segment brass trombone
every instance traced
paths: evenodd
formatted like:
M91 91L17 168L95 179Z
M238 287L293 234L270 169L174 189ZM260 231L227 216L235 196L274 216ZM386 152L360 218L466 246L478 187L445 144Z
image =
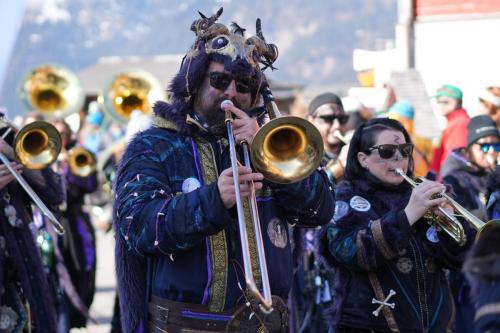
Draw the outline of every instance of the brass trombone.
M454 214L447 212L444 208L438 207L438 208L445 218L434 218L433 223L449 235L461 246L465 244L467 240L463 227L455 216ZM458 216L460 216L470 224L477 232L476 239L480 237L481 233L488 228L496 225L500 225L500 220L491 220L487 222L482 221L448 195L446 193L438 194L447 200L459 214L455 215ZM402 169L397 168L395 171L405 179L414 189L419 184L414 180L406 175Z
M288 116L282 118L270 92L267 88L264 95L264 102L272 119L258 131L252 143L251 149L253 166L257 171L262 173L268 180L278 183L290 183L299 181L310 175L320 164L323 154L323 145L321 137L317 129L307 121L301 118ZM265 253L254 186L250 184L250 191L249 204L255 235L255 239L262 282L262 294L253 277L248 237L240 192L237 168L238 162L236 155L236 145L233 132L231 111L224 109L227 104L233 105L231 101L226 100L221 103L221 108L226 114L226 126L228 137L232 172L235 189L239 231L242 250L243 262L246 285L250 293L258 300L261 310L265 313L269 313L273 310L271 293ZM248 143L242 142L244 163L245 167L250 167L250 155Z
M43 168L55 161L62 147L61 138L56 128L52 125L43 121L37 121L20 129L16 135L12 145L15 155L22 165L28 169L38 170ZM0 159L34 202L53 225L56 232L60 234L64 234L64 228L50 210L46 206L27 182L15 169L11 167L9 159L4 154L0 152ZM2 136L2 140L6 137L14 127L2 116L0 123L7 126L6 132Z

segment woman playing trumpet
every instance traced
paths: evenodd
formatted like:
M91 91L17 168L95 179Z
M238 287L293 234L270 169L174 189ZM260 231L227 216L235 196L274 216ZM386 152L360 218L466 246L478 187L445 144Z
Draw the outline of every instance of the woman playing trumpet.
M460 266L463 255L473 238L467 225L462 226L469 236L467 242L461 246L446 234L429 225L427 211L436 211L437 206L452 212L451 206L442 198L437 195L446 190L442 184L427 180L413 189L396 170L401 169L409 176L413 176L412 144L408 133L400 123L392 119L378 118L368 122L357 129L351 141L347 161L345 179L336 189L336 204L334 220L320 238L323 255L328 263L334 266L337 272L334 283L334 298L330 308L331 324L341 332L446 332L452 328L453 304L443 268Z

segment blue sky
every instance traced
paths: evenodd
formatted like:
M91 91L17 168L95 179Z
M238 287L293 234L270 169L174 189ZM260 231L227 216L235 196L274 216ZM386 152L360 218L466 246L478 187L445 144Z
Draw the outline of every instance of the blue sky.
M0 29L1 33L0 52L0 91L2 90L2 86L13 47L15 43L17 34L22 20L25 8L25 0L0 0Z

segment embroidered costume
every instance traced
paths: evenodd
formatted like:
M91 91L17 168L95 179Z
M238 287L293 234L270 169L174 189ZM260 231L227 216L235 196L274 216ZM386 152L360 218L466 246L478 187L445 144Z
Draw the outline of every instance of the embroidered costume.
M117 232L116 258L119 294L124 332L139 332L147 328L149 302L150 327L184 327L188 324L198 330L227 331L242 331L245 323L255 321L255 317L243 304L247 301L242 266L241 248L234 209L228 210L223 205L217 184L217 179L221 171L229 167L229 154L226 139L211 134L193 111L193 96L205 78L207 66L212 62L219 62L235 77L252 77L252 98L257 100L260 87L267 84L258 63L271 67L278 51L274 45L266 44L258 20L257 35L245 40L242 27L234 25L232 33L225 26L216 22L222 10L215 15L195 21L191 28L198 36L170 87L172 94L171 105L160 101L154 106L155 115L152 128L137 135L128 146L119 167L115 189L114 222ZM272 294L286 300L291 286L292 262L287 224L315 226L327 223L333 210L333 199L324 173L317 171L303 181L287 185L267 183L257 194L257 199ZM285 307L278 302L271 315L278 316L278 326L269 331L285 331L287 319ZM261 284L256 261L255 234L247 227L255 280ZM259 325L254 328L246 327L249 331L258 329Z
M340 328L344 326L351 328L371 329L377 332L450 332L453 321L453 304L444 271L445 267L457 267L460 263L467 246L461 247L444 233L437 233L422 219L411 228L403 211L413 190L405 181L396 187L387 187L368 172L366 178L348 182L343 182L336 189L336 204L334 221L324 232L321 239L322 252L327 263L336 268L333 302L328 312L332 324ZM468 244L473 241L470 228L463 226L469 235Z
M41 258L35 243L32 222L31 199L15 180L0 190L0 306L0 332L21 332L24 328L41 333L51 333L56 332L56 312L49 288L47 278L43 268ZM24 170L23 176L48 207L54 206L63 202L65 198L60 177L49 169L45 168L41 172L41 177L33 177L30 171Z

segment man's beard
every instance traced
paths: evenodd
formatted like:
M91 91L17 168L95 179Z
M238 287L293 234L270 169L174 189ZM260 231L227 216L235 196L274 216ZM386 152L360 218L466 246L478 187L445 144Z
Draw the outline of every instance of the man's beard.
M215 103L212 107L208 109L200 110L199 114L202 118L206 125L208 131L218 137L222 137L226 135L225 124L225 113L220 107L220 103Z
M225 112L221 109L220 105L224 99L215 101L211 108L202 109L198 111L199 116L200 116L206 125L208 131L217 137L226 137L227 135L225 120ZM234 103L235 107L242 108L238 104Z

